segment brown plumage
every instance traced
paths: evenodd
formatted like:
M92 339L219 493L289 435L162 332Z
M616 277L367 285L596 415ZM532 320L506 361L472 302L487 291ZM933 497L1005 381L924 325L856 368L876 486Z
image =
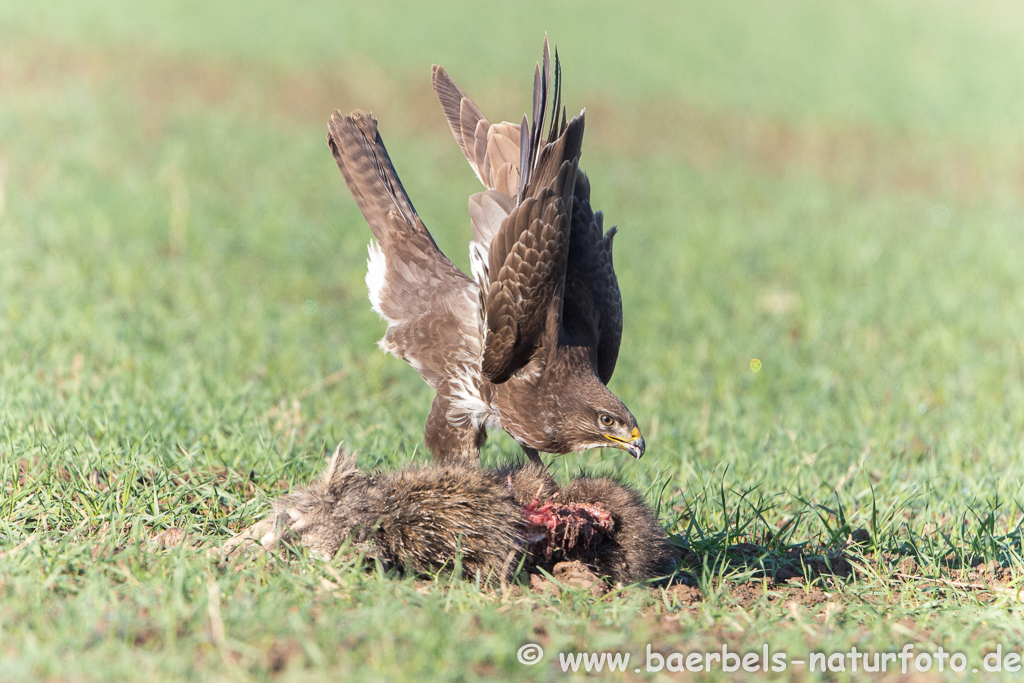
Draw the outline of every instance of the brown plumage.
M300 544L328 560L345 545L390 568L415 573L427 573L455 566L457 557L465 574L489 582L508 582L522 563L550 567L557 561L578 559L612 581L636 582L670 574L674 570L672 550L654 515L635 490L606 478L578 478L561 490L544 467L532 463L488 470L456 464L409 467L393 473L360 473L351 457L338 448L322 476L310 486L287 494L273 504L274 514L236 537L225 548L229 550L250 539L270 548L282 540ZM564 507L581 503L600 510L610 521L608 528L592 538L567 544L563 536L556 537L543 527L530 524L525 511L542 503Z
M440 66L433 69L434 88L457 141L487 190L470 197L472 279L443 256L416 212L393 167L372 116L358 111L346 116L334 112L327 139L346 182L377 240L370 247L367 281L374 309L389 323L380 348L408 361L437 392L424 429L425 442L438 461L476 463L488 428L501 427L517 441L532 460L540 462L537 452L563 453L604 446L619 447L639 459L646 448L633 415L607 387L616 362L622 332L622 305L610 255L615 228L604 232L602 213L591 210L589 181L578 167L584 127L584 114L567 121L560 104L560 70L556 54L553 103L549 102L552 80L549 50L545 39L543 65L535 69L533 122L492 124Z

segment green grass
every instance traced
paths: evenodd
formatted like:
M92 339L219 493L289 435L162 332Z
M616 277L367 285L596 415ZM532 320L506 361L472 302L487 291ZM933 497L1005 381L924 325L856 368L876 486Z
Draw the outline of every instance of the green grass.
M962 568L997 562L1004 588L1024 583L1020 529L1024 513L1024 191L1024 95L1019 87L1024 11L1011 2L773 3L519 4L376 4L130 3L101 0L66 4L0 2L0 549L0 678L7 680L558 680L557 651L721 650L828 651L961 650L978 669L986 651L1024 649L1024 621L1012 591L992 589ZM643 490L691 557L705 600L692 607L645 587L624 588L597 600L584 591L502 597L443 575L428 583L367 572L343 558L226 570L193 545L215 545L262 514L273 496L316 475L325 452L344 439L366 469L426 460L420 435L431 392L410 368L374 347L384 328L366 302L363 282L368 234L323 139L331 109L373 109L410 195L447 255L467 268L466 196L478 189L430 93L429 65L441 62L492 118L518 118L527 105L531 72L545 30L560 50L569 107L588 107L585 165L599 206L621 230L615 256L627 314L623 345L612 387L639 418L649 452L638 464L614 450L559 457L551 467L563 479L582 468L616 474ZM856 551L861 573L805 585L826 595L815 603L760 577L795 548L831 558L858 527L870 530L872 542ZM170 526L188 531L190 544L162 551L147 540ZM494 433L483 455L488 464L517 454L513 441ZM526 641L545 646L544 665L521 666L515 652ZM729 545L754 542L767 550L741 562ZM630 668L613 680L658 678Z

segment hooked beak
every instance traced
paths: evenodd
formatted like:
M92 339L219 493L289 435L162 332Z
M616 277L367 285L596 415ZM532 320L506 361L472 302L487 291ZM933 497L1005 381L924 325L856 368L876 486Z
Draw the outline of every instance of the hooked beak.
M605 435L605 437L614 443L616 447L620 448L628 453L634 458L639 460L643 455L645 451L645 442L640 433L638 428L634 427L630 436L632 440L628 441L611 435Z

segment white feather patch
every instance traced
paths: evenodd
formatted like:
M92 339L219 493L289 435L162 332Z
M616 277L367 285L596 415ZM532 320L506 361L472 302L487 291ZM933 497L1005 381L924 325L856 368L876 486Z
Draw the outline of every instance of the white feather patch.
M501 425L491 406L483 399L479 389L479 372L473 370L469 365L461 364L450 374L449 385L451 396L451 403L447 416L450 422L456 425L460 425L470 422L475 429L483 426L488 429L494 429Z
M485 292L489 284L489 270L488 266L489 250L477 242L474 241L469 243L469 251L471 270L472 276L482 290Z
M376 242L371 240L368 247L367 271L365 279L372 308L383 319L389 322L393 322L384 314L381 304L382 291L386 283L387 261L384 253Z
M486 314L483 304L483 298L489 287L489 249L474 241L469 243L469 250L471 273L478 286L477 296L474 302L477 312L478 333L482 343L486 344L487 335Z

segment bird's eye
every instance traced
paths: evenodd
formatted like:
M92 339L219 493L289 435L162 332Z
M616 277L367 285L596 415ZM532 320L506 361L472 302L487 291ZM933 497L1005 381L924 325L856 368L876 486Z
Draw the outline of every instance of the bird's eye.
M599 419L601 424L604 426L609 427L614 424L614 420L611 416L606 414L602 414Z

